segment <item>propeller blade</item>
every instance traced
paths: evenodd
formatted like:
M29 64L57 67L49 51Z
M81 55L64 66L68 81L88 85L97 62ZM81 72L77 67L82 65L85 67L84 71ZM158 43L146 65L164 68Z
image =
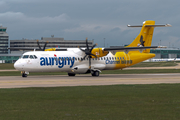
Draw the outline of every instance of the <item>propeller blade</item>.
M86 37L86 47L89 52L88 40Z
M46 46L48 42L49 41L47 41L44 46L43 49L44 52L46 47Z
M89 55L89 69L91 69L91 57Z
M80 50L84 52L85 52L85 50L79 47Z
M91 55L96 57L97 59L97 56L91 53Z
M37 40L37 44L40 50L42 50L40 44L39 45L39 40Z
M97 44L94 44L91 49L90 52L92 51L95 46L97 46Z
M91 53L91 52L96 45L97 47L97 44L94 44L91 49L89 49L88 40L88 38L86 38L86 49L85 50L79 47L78 48L85 53L85 55L80 61L79 59L80 63L82 61L88 56L89 60L89 69L91 69L91 55L96 57L97 59L97 56Z
M82 60L81 58L81 61L85 60L85 59L87 55L86 54L83 58Z

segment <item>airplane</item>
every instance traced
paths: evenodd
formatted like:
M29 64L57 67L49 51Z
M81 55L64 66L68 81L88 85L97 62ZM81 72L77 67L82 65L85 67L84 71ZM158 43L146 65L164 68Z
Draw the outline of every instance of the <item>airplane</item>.
M27 77L27 75L31 72L67 72L69 76L74 76L77 74L82 74L91 73L92 76L99 76L100 72L103 70L109 70L122 69L133 65L154 57L155 57L155 54L150 53L150 49L163 48L163 46L151 46L152 39L155 26L156 27L168 27L172 26L170 24L162 25L155 25L155 21L151 20L143 21L143 25L134 25L136 26L126 25L129 27L142 27L140 32L138 36L136 37L132 43L125 47L121 48L120 47L116 48L95 48L97 44L95 44L91 47L88 46L88 41L86 38L86 48L55 48L45 49L47 42L42 50L38 42L39 49L40 51L36 50L27 52L23 54L21 58L16 61L14 65L15 69L21 71L22 75L22 77Z

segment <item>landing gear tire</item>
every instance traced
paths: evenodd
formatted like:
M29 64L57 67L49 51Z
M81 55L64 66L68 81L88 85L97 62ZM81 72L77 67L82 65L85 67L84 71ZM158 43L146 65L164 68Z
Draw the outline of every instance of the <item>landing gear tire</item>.
M68 73L68 76L75 76L75 74L73 73Z
M99 71L92 71L91 75L92 73L92 76L94 76L98 77L99 75Z
M27 77L27 74L23 73L22 76L23 77Z

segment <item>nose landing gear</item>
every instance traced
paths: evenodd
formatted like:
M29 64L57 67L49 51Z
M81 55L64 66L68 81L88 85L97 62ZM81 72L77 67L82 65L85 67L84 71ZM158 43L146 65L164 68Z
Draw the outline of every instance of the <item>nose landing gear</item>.
M28 77L26 76L30 73L29 72L21 71L22 77Z

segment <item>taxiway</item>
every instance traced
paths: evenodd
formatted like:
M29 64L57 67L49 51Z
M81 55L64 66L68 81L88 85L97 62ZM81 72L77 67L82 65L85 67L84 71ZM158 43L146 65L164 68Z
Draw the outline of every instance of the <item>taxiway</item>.
M180 74L169 74L165 73L167 74L102 74L98 77L93 77L89 74L83 75L78 75L74 77L70 77L66 75L57 75L37 76L28 76L27 78L23 78L20 76L6 76L0 77L0 88L15 88L34 87L50 87L69 86L84 86L103 85L107 85L126 84L150 84L169 83L180 83Z

